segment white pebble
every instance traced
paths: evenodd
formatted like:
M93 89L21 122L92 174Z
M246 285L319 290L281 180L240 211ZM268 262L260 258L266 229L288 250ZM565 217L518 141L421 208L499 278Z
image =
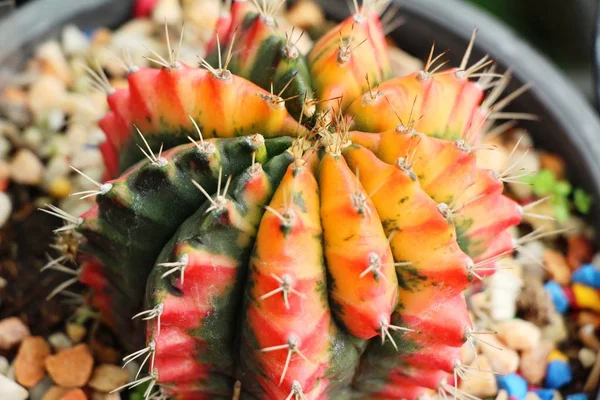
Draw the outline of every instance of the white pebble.
M90 45L90 43L87 37L77 26L73 25L68 25L63 29L62 34L62 44L63 50L66 54L71 55L82 55L86 53Z
M578 358L584 368L591 368L594 364L596 360L597 356L596 352L593 350L585 347L581 349L580 349L578 353Z
M44 138L42 133L40 129L34 126L30 126L23 131L22 138L26 145L31 148L37 151L43 143Z
M13 381L4 376L5 375L0 375L0 398L4 400L24 400L28 398L29 394L27 390Z
M179 0L160 0L156 5L152 15L153 19L156 23L160 25L164 25L166 20L167 25L181 25L183 18L183 11L179 2Z
M71 171L69 164L64 156L59 155L51 158L47 164L44 172L43 183L43 188L49 188L52 182L54 182L57 178L62 177L68 175Z
M508 320L515 317L517 308L516 303L523 284L522 280L510 270L498 270L487 280L488 286L487 290L489 293L489 304L491 316L494 320L499 321Z
M69 85L72 79L72 71L58 42L53 40L51 40L38 46L35 53L36 58L43 62L45 74L50 74L58 78Z
M12 203L8 195L4 192L0 191L0 227L1 227L8 221L10 214L12 210Z
M60 131L64 125L65 121L65 113L59 109L52 109L48 114L46 121L48 129L54 132Z
M41 183L43 171L43 164L34 153L27 149L20 149L11 161L11 175L13 180L18 183L33 185Z
M10 365L6 357L0 356L0 375L6 375L7 371L8 372Z
M63 332L58 332L53 334L48 337L48 341L55 350L62 350L70 348L74 345L73 344L69 337Z

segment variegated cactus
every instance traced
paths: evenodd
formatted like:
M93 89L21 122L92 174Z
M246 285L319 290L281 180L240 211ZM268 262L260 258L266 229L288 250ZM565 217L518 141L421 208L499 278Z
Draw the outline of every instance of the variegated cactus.
M211 54L199 68L180 64L175 57L159 60L161 68L138 68L130 64L127 89L112 90L105 81L110 110L100 123L108 138L102 149L110 179L85 195L96 195L96 205L78 219L52 209L70 222L59 234L80 237L80 244L52 267L69 258L81 263L77 278L93 290L90 300L133 352L125 361L137 359L148 372L129 386L149 382L148 397L156 390L175 399L414 399L436 390L456 396L455 382L464 371L459 355L462 344L475 339L463 293L470 283L494 271L496 259L511 252L516 244L507 229L520 223L524 210L503 194L504 174L477 166L478 142L506 101L493 106L505 85L505 79L486 72L486 58L468 67L469 48L459 68L441 70L432 53L423 71L392 79L386 41L379 18L380 2L367 2L317 42L306 58L296 47L294 35L280 33L270 8L236 0L219 22Z

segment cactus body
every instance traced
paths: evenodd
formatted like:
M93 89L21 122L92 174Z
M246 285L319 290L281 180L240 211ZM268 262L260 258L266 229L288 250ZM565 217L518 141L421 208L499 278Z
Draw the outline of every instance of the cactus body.
M460 364L460 348L473 331L462 292L476 278L493 272L495 256L511 251L514 242L507 230L521 221L522 208L502 194L503 184L498 173L477 167L476 145L483 131L483 91L461 68L432 73L426 71L392 79L379 15L368 4L319 40L305 59L264 10L257 14L246 2L234 1L231 12L223 15L217 27L219 38L211 44L214 59L219 48L233 50L227 64L202 70L178 64L160 69L145 68L129 73L129 88L109 94L110 111L101 122L108 138L102 149L110 178L99 190L95 206L78 220L75 229L84 239L77 255L82 264L81 281L92 288L91 303L103 312L106 322L122 335L125 345L143 359L149 376L143 379L177 399L228 399L237 395L235 381L241 382L241 399L415 399L434 390L449 391ZM143 160L135 145L145 145L147 160ZM131 317L139 312L146 322L131 322ZM161 143L168 151L156 156Z

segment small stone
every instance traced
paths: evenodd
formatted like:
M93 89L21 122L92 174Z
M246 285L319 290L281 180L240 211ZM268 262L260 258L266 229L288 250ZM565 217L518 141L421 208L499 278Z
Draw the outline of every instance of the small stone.
M549 388L556 389L560 388L568 384L572 379L572 371L569 363L561 360L555 360L548 363L547 368L545 382L545 387Z
M62 32L62 47L64 52L68 55L85 55L90 47L90 42L86 35L75 25L70 24L65 27Z
M87 400L87 397L84 391L80 389L72 389L63 395L63 396L61 400Z
M540 341L541 335L540 329L537 326L530 322L519 319L514 319L499 323L496 327L498 338L506 344L510 349L523 351L532 349L538 345Z
M497 383L490 371L491 369L490 363L485 355L480 355L478 358L478 362L473 362L465 374L466 379L461 380L459 387L460 390L480 398L484 398L497 395L498 389Z
M29 391L29 400L42 400L44 396L52 386L53 384L52 380L47 376L33 387Z
M589 240L585 236L581 235L576 235L568 238L567 260L568 264L572 269L576 269L584 263L590 262L593 254L592 246Z
M92 338L90 342L90 347L94 356L97 362L109 364L119 364L120 358L120 352L112 347L104 344L96 338Z
M44 73L52 75L58 78L68 85L72 79L71 69L66 59L58 42L56 41L49 41L38 46L34 56L42 62L42 69Z
M596 312L600 312L600 294L593 288L577 283L572 285L572 288L575 300L574 305L579 308L588 309L592 310Z
M548 152L541 152L540 157L540 163L542 169L546 169L552 171L557 180L562 180L565 175L565 168L566 164L562 158L556 154Z
M501 375L496 377L498 388L505 390L511 398L524 399L527 394L528 388L527 382L520 376L516 374L513 373L505 375Z
M42 77L32 84L28 94L28 105L34 116L36 121L41 122L43 121L51 110L55 108L57 104L61 104L66 96L66 86L61 80L49 75L43 75Z
M520 365L519 369L522 375L530 384L538 385L543 382L546 372L546 365L549 354L554 350L555 346L551 341L545 340L541 340L536 347L522 353L521 356Z
M57 179L61 177L65 177L69 175L72 170L69 168L69 164L66 158L62 156L54 156L47 162L46 167L44 171L43 181L42 185L46 190L50 189L52 183Z
M567 263L567 259L559 252L555 250L547 248L544 252L543 259L544 257L544 262L550 274L557 283L564 286L568 285L570 283L571 275L571 270Z
M556 360L560 360L564 362L568 362L569 358L563 353L559 350L557 349L553 349L548 356L547 361L550 362Z
M43 400L62 400L63 396L68 392L71 390L68 388L64 388L57 386L53 386L47 391L42 399Z
M44 338L39 336L33 337L25 337L22 342L16 357L14 367L16 380L25 387L30 388L34 386L44 378L45 374L44 362L50 354L50 348Z
M523 285L522 279L510 270L497 270L493 275L488 278L489 305L491 316L495 321L501 321L511 319L515 317L517 309L516 304Z
M552 389L536 389L535 392L541 400L558 400L560 399L556 397L556 392Z
M48 337L48 341L55 350L58 351L64 350L73 347L73 343L65 333L62 332L58 332L53 334Z
M546 339L551 341L555 343L560 343L567 339L569 335L564 319L562 315L555 312L549 315L549 322L546 326L542 327L542 339Z
M3 400L25 400L28 398L29 394L27 390L13 381L9 379L3 375L0 375L0 398Z
M0 228L7 222L11 214L12 208L12 202L10 198L4 191L0 191Z
M562 286L554 281L548 281L544 286L544 288L550 297L556 309L559 313L563 314L569 309L570 305L570 300L566 294Z
M490 360L491 370L499 374L504 375L513 373L517 371L519 364L519 356L517 352L508 348L493 335L488 335L490 336L485 338L487 343L480 343L480 351Z
M129 381L129 375L127 371L118 366L109 364L102 364L95 368L92 377L88 383L91 388L100 392L109 392L125 384Z
M577 282L595 289L600 289L600 268L598 268L592 264L585 264L573 271L571 278L573 282Z
M30 332L28 327L22 322L22 320L16 317L10 317L4 319L0 321L0 349L5 350L9 350L15 346L22 342L25 337L30 336Z
M51 356L46 359L46 368L54 381L59 385L65 387L83 387L88 381L92 371L94 361L87 344L81 344L72 348L64 350L56 354Z
M11 176L13 180L18 183L32 185L36 185L41 184L43 172L43 164L34 153L27 149L20 149L11 161Z
M293 5L286 14L287 21L292 25L305 30L316 26L320 26L325 23L325 17L322 8L315 2L311 0L300 0Z
M509 400L509 396L507 392L508 391L501 389L503 390L499 390L498 395L497 395L495 400Z
M27 126L31 121L31 116L27 106L27 93L21 87L15 87L9 86L4 89L0 95L0 113L7 118L13 123L21 127Z
M63 127L65 123L65 114L62 110L58 109L54 109L49 112L47 117L46 124L47 128L51 131L56 132L60 131Z
M159 0L154 9L152 15L153 20L160 25L164 25L166 20L167 25L175 25L180 26L183 20L183 11L179 2L179 0Z
M7 358L3 356L0 356L0 375L6 375L10 367L10 363L9 363Z
M578 358L584 368L591 368L594 364L596 360L597 356L597 352L585 347L581 349L580 349L578 353Z
M23 141L28 147L36 150L39 149L44 141L44 135L38 127L34 126L29 126L23 131L22 138Z
M74 343L78 343L82 341L85 337L87 333L87 330L85 326L79 324L73 323L68 323L66 327L66 332L69 337ZM75 215L80 215L78 214L72 214Z
M71 183L68 178L64 177L57 177L54 181L50 183L49 190L49 194L53 197L60 199L64 198L68 196L72 193L72 187Z

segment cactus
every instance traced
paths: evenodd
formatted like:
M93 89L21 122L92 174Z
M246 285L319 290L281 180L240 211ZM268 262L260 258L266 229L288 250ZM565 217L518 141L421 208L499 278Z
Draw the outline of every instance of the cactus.
M470 45L459 68L441 70L433 51L423 71L393 79L380 18L381 2L365 1L350 17L319 39L306 58L295 46L294 35L279 33L271 7L234 0L230 13L222 15L209 55L200 68L183 65L172 54L155 69L129 66L128 89L113 90L105 80L110 110L101 122L108 140L101 146L109 178L81 196L96 196L96 205L79 218L53 208L46 210L69 222L58 235L79 238L67 253L46 267L65 271L65 263L79 262L79 269L67 271L77 276L59 289L78 280L91 288L89 300L132 352L124 362L140 361L139 377L127 387L148 383L146 397L163 395L178 399L415 399L433 390L459 397L456 385L465 369L460 360L460 346L476 339L463 294L470 283L494 272L495 261L518 246L506 229L518 224L526 210L503 194L503 182L510 179L510 168L501 173L477 167L478 143L509 99L494 106L508 77L481 71L489 65L485 58L469 67Z

